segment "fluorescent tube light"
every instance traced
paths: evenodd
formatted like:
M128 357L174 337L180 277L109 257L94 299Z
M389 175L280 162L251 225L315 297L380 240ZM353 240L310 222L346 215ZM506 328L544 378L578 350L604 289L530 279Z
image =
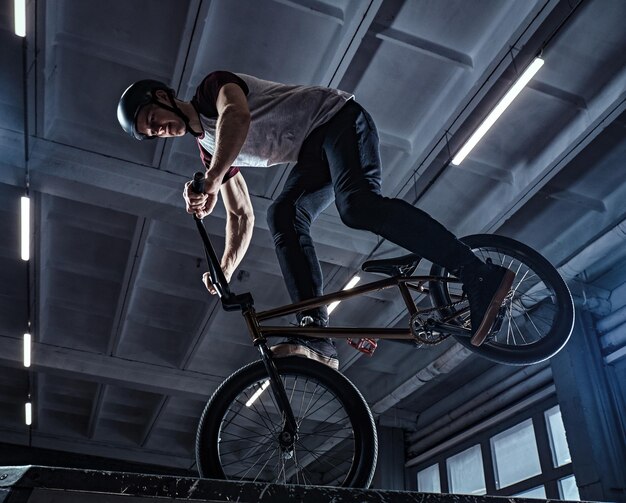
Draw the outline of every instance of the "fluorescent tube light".
M24 333L24 367L30 367L31 363L31 337L30 333Z
M30 426L32 423L32 405L30 401L25 403L25 423Z
M251 407L254 403L260 396L267 387L269 386L270 382L269 380L266 380L261 386L251 397L246 403L246 407Z
M452 160L452 164L459 165L491 127L505 110L541 67L544 63L543 59L536 57L496 106L463 146Z
M30 257L30 201L28 197L21 197L21 257L23 261L28 261Z
M354 276L347 284L343 289L344 290L348 290L352 288L360 281L360 277L358 276ZM329 315L337 306L341 301L335 301L328 305L327 311Z
M26 0L14 0L14 24L15 34L21 37L26 37Z

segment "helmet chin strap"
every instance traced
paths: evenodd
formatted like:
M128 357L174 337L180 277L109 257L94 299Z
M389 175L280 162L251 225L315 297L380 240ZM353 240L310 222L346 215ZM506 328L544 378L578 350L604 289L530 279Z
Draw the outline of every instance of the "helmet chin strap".
M174 96L172 90L167 92L171 105L172 106L167 105L153 97L153 102L159 106L176 114L185 124L186 132L189 132L192 136L196 137L200 137L203 133L197 133L191 128L189 119L182 111L178 106L175 101Z

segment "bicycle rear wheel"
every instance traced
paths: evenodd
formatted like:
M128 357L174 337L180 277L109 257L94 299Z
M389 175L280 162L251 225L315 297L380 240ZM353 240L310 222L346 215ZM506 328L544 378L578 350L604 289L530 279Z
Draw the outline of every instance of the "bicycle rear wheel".
M370 410L360 393L346 377L325 365L300 357L287 357L274 360L298 425L298 437L292 449L285 449L281 444L279 436L283 427L283 418L277 408L264 364L258 361L241 368L222 383L207 404L200 421L196 442L196 457L201 477L290 484L330 485L367 488L371 482L375 467L377 454L377 439L375 427Z
M516 276L509 295L503 305L503 318L499 329L477 348L470 343L470 324L468 304L459 283L440 281L431 281L429 290L434 305L441 308L441 315L450 322L468 328L468 337L454 335L458 342L484 357L499 363L518 365L532 364L548 359L559 351L570 337L574 321L574 309L570 292L557 270L541 255L531 248L517 241L503 236L479 234L460 239L470 247L481 260L504 266L514 271ZM452 275L443 268L434 264L430 275L447 277Z

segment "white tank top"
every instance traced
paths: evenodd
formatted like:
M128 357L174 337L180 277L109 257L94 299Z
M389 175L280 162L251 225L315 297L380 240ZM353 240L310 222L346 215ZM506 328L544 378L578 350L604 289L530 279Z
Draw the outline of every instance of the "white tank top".
M330 120L346 102L355 96L339 90L315 86L287 85L260 79L244 74L235 74L243 80L248 87L247 99L251 117L249 132L240 153L233 164L235 166L249 166L264 167L284 163L297 161L298 154L304 141L312 131ZM200 118L205 135L197 140L209 153L214 154L217 117L207 117L200 113Z

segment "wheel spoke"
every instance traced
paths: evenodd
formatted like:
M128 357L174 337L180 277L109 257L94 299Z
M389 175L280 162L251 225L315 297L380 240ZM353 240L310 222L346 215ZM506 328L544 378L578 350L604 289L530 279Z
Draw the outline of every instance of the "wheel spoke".
M457 334L456 339L476 353L500 363L525 364L541 361L554 354L568 340L573 324L573 308L567 286L553 266L535 251L511 239L499 236L482 236L476 235L465 240L477 257L484 261L507 268L515 273L513 284L503 304L500 328L488 338L485 344L479 347L470 346L469 339ZM443 274L452 275L435 265L430 273L435 279L430 281L429 290L434 307L442 311L441 321L466 328L470 321L467 315L461 313L468 305L463 297L459 297L459 286L447 281L436 281L437 277Z
M229 480L250 480L275 483L320 484L324 474L332 473L332 480L347 480L356 457L356 438L354 432L354 420L331 387L315 378L302 376L297 371L293 374L279 374L298 427L297 438L292 446L280 443L280 436L284 427L284 419L279 412L273 391L268 388L249 408L244 405L268 378L263 378L250 384L232 399L231 405L225 412L219 430L218 456L221 467Z

